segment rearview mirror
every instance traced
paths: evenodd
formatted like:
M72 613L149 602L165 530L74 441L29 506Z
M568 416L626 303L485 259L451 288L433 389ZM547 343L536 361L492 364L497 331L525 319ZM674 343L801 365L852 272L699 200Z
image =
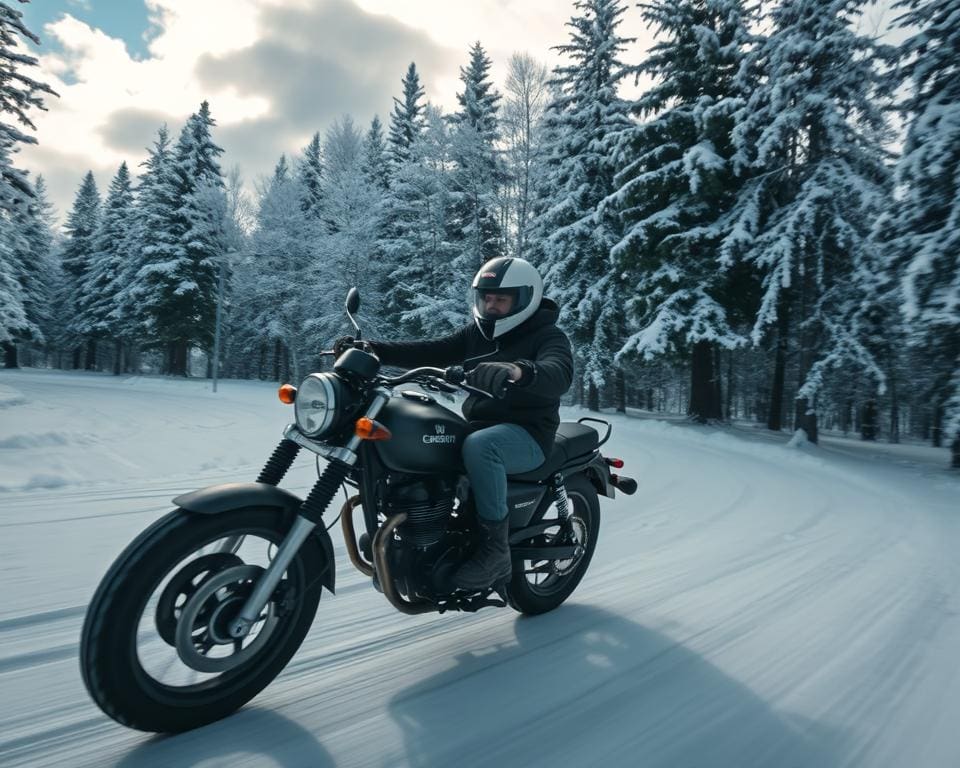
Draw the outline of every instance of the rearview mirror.
M358 290L356 287L352 287L348 292L345 304L346 310L348 314L353 315L358 311L360 304L360 295Z

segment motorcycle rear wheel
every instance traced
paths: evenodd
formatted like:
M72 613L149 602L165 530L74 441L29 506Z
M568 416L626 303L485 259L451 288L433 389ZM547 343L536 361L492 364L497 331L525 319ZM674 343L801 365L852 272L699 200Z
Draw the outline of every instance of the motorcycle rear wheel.
M204 551L238 534L268 547L259 567L264 567L293 522L293 515L277 508L250 508L213 515L199 515L177 509L157 521L126 548L106 573L88 609L81 636L80 661L83 680L94 702L109 716L123 725L144 731L174 733L196 728L227 716L251 700L279 674L301 644L315 616L321 594L321 576L331 566L314 536L307 538L285 573L281 590L274 593L258 626L267 636L257 643L258 635L244 643L215 645L208 639L214 626L212 615L219 609L220 636L228 620L227 611L238 611L251 580L259 571L257 565L233 566L230 560L200 571L179 600L179 606L171 609L170 590L163 586L183 583L176 578L203 557L212 560ZM176 648L159 630L162 612L167 620L190 615L192 625L183 636L198 638L197 661L213 649L213 671L203 672L189 666L182 647ZM184 665L183 684L170 684L157 672L178 662ZM202 591L211 604L196 611L186 599ZM231 668L228 652L232 646L238 658ZM161 654L171 655L169 664Z
M577 475L568 479L565 483L576 542L585 549L576 563L553 561L523 561L522 566L516 563L508 589L509 602L514 609L524 614L535 615L551 611L563 603L577 587L586 572L595 550L600 521L600 511L597 490L585 475Z

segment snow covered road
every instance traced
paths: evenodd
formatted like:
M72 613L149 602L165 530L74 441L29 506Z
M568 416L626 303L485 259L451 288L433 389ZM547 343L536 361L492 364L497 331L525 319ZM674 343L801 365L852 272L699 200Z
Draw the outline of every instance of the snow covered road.
M505 609L469 615L407 617L396 612L350 565L337 536L338 595L324 595L312 632L284 674L243 711L225 721L173 738L157 738L126 730L101 714L85 694L77 666L77 642L86 602L109 563L136 533L170 508L169 498L199 485L253 479L290 415L267 383L225 382L215 396L204 382L24 371L0 373L0 563L5 597L0 614L0 766L17 766L473 766L589 766L605 762L649 766L902 766L944 768L960 765L960 482L944 470L852 455L829 448L798 450L728 432L616 416L608 453L623 457L641 486L636 496L604 501L599 547L584 582L566 605L549 615L527 619ZM313 461L301 456L290 475L290 489L302 494L313 478Z

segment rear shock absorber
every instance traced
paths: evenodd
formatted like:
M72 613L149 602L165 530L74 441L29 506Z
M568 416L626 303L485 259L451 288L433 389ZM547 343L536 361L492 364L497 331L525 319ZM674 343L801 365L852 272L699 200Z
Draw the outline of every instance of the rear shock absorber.
M558 515L561 520L568 521L570 514L568 499L565 489L564 480L562 474L558 473L553 478L554 497L558 512Z

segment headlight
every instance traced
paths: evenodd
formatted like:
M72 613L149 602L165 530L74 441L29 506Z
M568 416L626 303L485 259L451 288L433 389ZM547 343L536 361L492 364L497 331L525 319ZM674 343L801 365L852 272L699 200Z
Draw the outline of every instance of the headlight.
M337 416L338 400L337 394L342 385L335 375L328 373L310 374L298 387L295 405L295 415L297 427L308 437L321 437L334 425Z

